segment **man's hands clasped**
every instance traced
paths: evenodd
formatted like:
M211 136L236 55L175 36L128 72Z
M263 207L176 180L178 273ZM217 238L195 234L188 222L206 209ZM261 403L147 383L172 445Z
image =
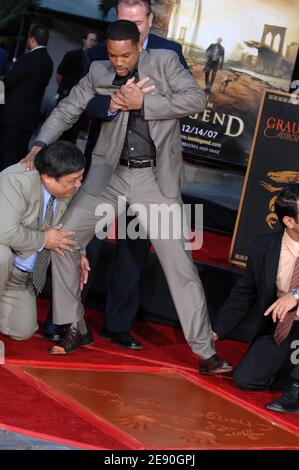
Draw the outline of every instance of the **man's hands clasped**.
M145 94L150 93L156 88L152 85L142 88L148 82L149 78L147 77L135 83L135 78L133 77L128 80L126 84L121 87L113 96L112 94L109 110L112 114L118 111L125 111L138 110L142 109L144 96Z

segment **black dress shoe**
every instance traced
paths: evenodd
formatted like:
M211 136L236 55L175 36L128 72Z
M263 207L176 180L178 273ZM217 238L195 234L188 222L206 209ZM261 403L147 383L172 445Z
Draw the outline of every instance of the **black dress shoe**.
M207 359L202 359L200 364L199 371L201 374L208 375L221 374L225 373L230 372L233 368L229 361L220 359L218 355L214 353L214 355Z
M299 413L299 382L293 382L287 389L282 396L274 400L270 403L266 405L266 408L272 411L292 414Z
M64 337L59 341L59 343L50 350L50 354L67 354L72 352L82 346L88 346L94 343L93 337L91 331L87 327L87 333L83 335L80 332L78 328L72 324L65 327Z
M100 336L106 339L110 340L114 343L124 348L131 349L143 349L143 347L141 343L133 337L130 333L126 332L111 332L104 328L100 331Z

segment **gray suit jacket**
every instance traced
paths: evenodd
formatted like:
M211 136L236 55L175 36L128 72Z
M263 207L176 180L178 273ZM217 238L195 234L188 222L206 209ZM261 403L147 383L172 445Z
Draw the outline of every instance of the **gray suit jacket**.
M163 50L143 50L140 56L138 67L139 78L149 77L150 81L146 85L155 84L155 91L144 96L144 119L148 121L150 134L156 147L157 155L157 162L158 182L161 192L166 196L172 198L176 197L180 194L183 172L182 148L179 118L203 111L205 104L205 96L192 75L180 64L178 56L175 52ZM36 140L49 144L56 140L64 130L70 128L84 110L90 99L97 94L111 95L117 89L112 84L115 73L109 61L94 61L89 72L51 114L42 127ZM93 152L92 166L85 184L85 190L95 195L100 194L109 180L121 154L125 138L129 114L128 112L120 112L114 119L102 123L101 132Z
M43 201L43 188L39 174L36 170L28 172L24 165L15 164L9 167L0 173L0 244L10 247L14 252L23 258L27 258L42 248L45 242L44 234L39 229L44 204ZM66 199L60 199L54 218L53 225L57 224L65 211L70 198Z

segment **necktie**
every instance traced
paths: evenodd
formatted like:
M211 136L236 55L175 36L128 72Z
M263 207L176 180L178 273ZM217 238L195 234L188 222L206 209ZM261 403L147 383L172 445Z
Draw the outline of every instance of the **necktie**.
M114 79L112 83L113 85L121 87L121 86L126 84L127 80L133 77L135 77L136 78L135 83L138 79L138 73L137 69L133 69L127 76L123 77L116 74Z
M293 322L296 317L297 306L289 311L286 316L284 320L277 325L274 335L275 340L278 345L288 336L292 326ZM299 257L297 257L294 267L291 281L289 290L299 287Z
M46 280L47 269L50 261L50 250L43 248L39 253L38 251L34 269L32 282L36 292L38 295L42 290L45 284ZM40 227L40 231L44 231L52 226L53 222L54 207L54 203L55 197L51 196L48 202L44 218Z

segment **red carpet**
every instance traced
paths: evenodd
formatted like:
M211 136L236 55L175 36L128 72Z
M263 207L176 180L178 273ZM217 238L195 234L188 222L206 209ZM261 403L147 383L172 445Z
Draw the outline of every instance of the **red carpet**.
M192 255L195 262L207 263L216 266L229 268L233 267L228 263L231 240L231 236L219 234L214 232L204 231L203 234L203 243L202 247L198 250L193 250Z
M235 388L231 376L210 377L198 375L198 360L187 345L180 329L149 323L135 321L133 333L143 344L144 350L132 351L121 349L98 335L102 322L102 316L99 312L87 311L87 319L93 331L96 344L87 348L81 348L71 355L53 356L48 354L48 350L52 343L45 341L38 333L30 341L18 342L0 335L0 340L5 342L5 365L0 366L0 427L33 436L67 443L88 449L134 449L147 448L141 439L137 440L94 414L41 381L37 381L25 371L43 366L54 370L99 371L106 373L110 371L130 373L175 373L206 389L221 400L227 398L232 407L236 404L249 411L251 415L266 418L267 422L276 424L282 433L281 442L283 448L299 448L299 415L287 415L268 412L264 405L280 394L269 392L243 392ZM231 238L211 233L204 233L204 248L192 254L196 260L226 267ZM248 345L234 341L219 341L217 347L220 355L230 360L234 366L238 363ZM198 431L194 438L186 437L187 442L199 442L195 448L218 448L211 437L211 433ZM237 433L248 438L250 448L255 448L257 435L253 433L249 422L237 421L246 427ZM48 306L45 300L39 299L38 304L40 325L44 321ZM145 417L141 417L141 423L129 423L132 428L140 426L147 430L148 424ZM284 429L291 431L289 446L283 436ZM209 423L220 430L225 428L224 423ZM231 437L231 446L224 448L235 448L235 439ZM188 403L187 397L183 395L178 401ZM95 387L92 392L99 393ZM230 423L238 420L230 419ZM155 406L154 399L151 404Z
M204 231L203 236L203 245L200 250L193 251L193 259L199 262L211 264L216 266L227 267L232 267L228 263L229 253L231 242L231 237L227 235L220 235L216 233L212 232Z
M198 250L194 250L192 253L194 261L204 263L211 264L215 266L224 267L232 267L228 261L231 242L232 238L228 235L219 234L214 232L206 231L206 229L203 233L203 243L202 247ZM110 241L115 242L115 228L113 225L109 230L107 237ZM154 252L153 246L150 251Z
M139 447L133 445L131 440L127 440L116 432L112 433L110 428L87 413L80 411L79 407L70 406L61 398L27 378L19 366L45 365L59 368L64 367L78 368L83 367L93 368L97 370L161 370L165 367L179 371L197 383L201 383L220 396L224 396L250 410L299 435L299 415L282 415L265 410L264 405L278 395L270 392L261 392L249 393L238 390L234 387L230 376L216 377L200 377L197 371L198 363L196 356L191 353L180 330L155 324L135 322L134 334L143 342L144 350L138 351L122 350L112 343L99 337L98 333L102 320L98 312L88 311L87 315L96 340L95 345L87 348L81 348L73 354L58 357L49 355L47 351L51 343L47 342L37 334L29 341L17 342L0 335L1 340L5 342L6 365L0 367L1 394L0 399L0 419L1 427L13 430L19 430L27 432L31 435L64 441L87 448L123 449ZM218 343L218 352L236 365L246 348L245 344L232 341L223 341ZM47 301L39 300L40 319L42 323L47 310Z

